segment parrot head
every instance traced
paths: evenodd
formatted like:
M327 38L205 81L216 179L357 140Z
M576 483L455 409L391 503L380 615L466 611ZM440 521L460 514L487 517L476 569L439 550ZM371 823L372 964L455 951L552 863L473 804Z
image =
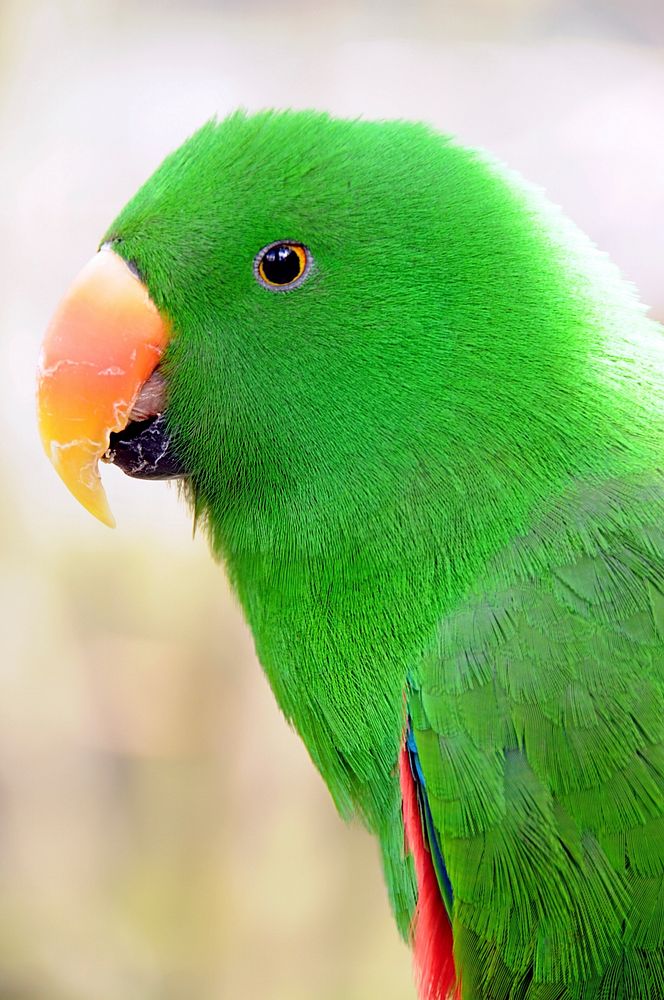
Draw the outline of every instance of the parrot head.
M459 147L425 126L401 122L341 121L316 113L267 112L208 123L165 161L123 210L55 316L45 342L40 375L41 431L47 451L72 492L103 520L111 523L97 467L99 459L113 460L132 476L182 477L199 514L207 517L217 549L243 547L314 551L385 528L383 513L413 508L413 494L420 498L420 532L433 496L452 513L496 441L517 460L524 448L512 443L515 413L533 411L532 396L552 391L560 367L536 320L549 310L562 282L550 252L542 253L542 236L508 183L479 155Z

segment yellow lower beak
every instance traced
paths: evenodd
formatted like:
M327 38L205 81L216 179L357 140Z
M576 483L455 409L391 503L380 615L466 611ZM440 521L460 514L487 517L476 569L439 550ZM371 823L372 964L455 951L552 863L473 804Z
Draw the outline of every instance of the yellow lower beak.
M123 260L108 248L103 248L84 266L58 308L46 332L38 373L38 415L41 438L48 457L70 491L88 511L110 527L115 525L99 475L98 461L108 449L110 434L124 429L129 421L129 415L142 386L155 369L170 338L169 326L153 304L145 287Z

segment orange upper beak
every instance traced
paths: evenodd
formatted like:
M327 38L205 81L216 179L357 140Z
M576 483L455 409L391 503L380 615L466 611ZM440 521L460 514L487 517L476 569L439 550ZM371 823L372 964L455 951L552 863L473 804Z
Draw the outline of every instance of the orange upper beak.
M40 434L47 454L66 485L83 506L104 523L112 527L114 522L101 481L97 463L109 447L110 434L124 429L129 422L131 410L143 384L155 369L170 338L170 328L151 300L145 287L123 260L108 248L102 248L82 269L58 308L46 332L38 374L38 413Z

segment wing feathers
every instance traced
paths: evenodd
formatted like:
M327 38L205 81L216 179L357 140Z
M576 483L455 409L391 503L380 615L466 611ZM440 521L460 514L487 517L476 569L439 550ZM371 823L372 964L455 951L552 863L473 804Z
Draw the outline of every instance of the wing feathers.
M467 1000L660 1000L664 995L664 536L664 482L581 485L489 566L482 585L442 622L436 647L415 670L408 700L432 814L454 892L453 919L455 954Z

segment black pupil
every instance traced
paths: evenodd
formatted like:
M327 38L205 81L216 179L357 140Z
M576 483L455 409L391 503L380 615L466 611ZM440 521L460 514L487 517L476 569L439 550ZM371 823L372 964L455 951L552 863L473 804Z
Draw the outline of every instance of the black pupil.
M280 245L267 250L262 259L262 270L267 281L277 285L285 285L295 280L300 275L301 269L300 257L294 249L287 245Z

